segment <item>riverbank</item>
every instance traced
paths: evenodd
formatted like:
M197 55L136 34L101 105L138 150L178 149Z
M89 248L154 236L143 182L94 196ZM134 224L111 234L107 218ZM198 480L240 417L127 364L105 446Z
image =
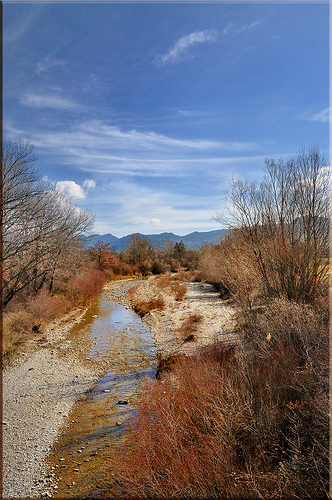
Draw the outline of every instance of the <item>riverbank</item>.
M162 358L177 354L186 355L193 354L197 349L211 344L219 340L231 344L238 341L238 337L235 331L235 322L234 318L235 310L228 302L221 299L219 294L211 284L191 281L178 283L186 288L186 293L182 300L178 300L168 287L161 286L158 277L151 277L131 291L119 296L115 282L106 285L105 290L109 297L134 309L136 303L146 302L159 297L163 302L165 307L161 310L153 309L142 318L154 335L157 350ZM181 329L187 320L194 316L201 318L195 329L194 339L190 341L184 341Z
M92 341L85 329L76 335L69 335L72 328L81 322L84 316L85 311L75 311L61 320L48 325L43 334L43 341L33 342L20 355L13 365L8 367L3 374L3 498L39 497L41 494L51 496L56 489L56 482L52 473L48 474L44 462L61 430L68 420L68 416L76 401L82 397L90 388L96 384L102 373L103 367L88 361L86 355ZM176 300L173 294L166 288L161 288L155 278L151 277L134 289L134 294L127 291L138 283L132 280L123 280L108 283L104 288L104 292L110 299L132 308L136 301L142 301L161 296L165 305L163 311L153 310L142 319L149 327L154 335L158 352L164 357L174 354L189 354L199 347L221 339L227 342L235 342L233 318L234 312L230 305L220 299L219 294L209 284L189 282L184 284L187 288L186 294L182 300ZM177 331L188 315L199 314L203 318L197 327L194 341L184 343Z
M84 311L77 310L58 321L49 324L45 330L43 343L30 343L15 362L3 372L3 413L2 420L3 442L3 459L2 463L3 481L3 498L39 497L43 487L48 484L50 492L56 486L52 480L52 474L47 477L44 461L67 418L74 404L99 378L98 370L83 363L84 353L87 347L87 339L82 335L73 340L68 340L68 335L73 326L79 323L84 315Z

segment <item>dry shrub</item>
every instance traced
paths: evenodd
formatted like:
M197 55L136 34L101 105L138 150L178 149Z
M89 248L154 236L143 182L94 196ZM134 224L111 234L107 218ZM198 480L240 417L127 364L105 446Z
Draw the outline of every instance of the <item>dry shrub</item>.
M172 278L171 274L167 273L168 274L161 275L155 278L154 282L159 288L164 289L170 286L171 286L172 282L174 282L173 278Z
M84 273L71 279L68 283L67 288L67 293L71 299L73 299L76 305L85 305L94 298L100 293L107 279L105 274L103 271L95 269L96 270L91 270Z
M163 290L167 289L174 294L175 300L180 301L184 298L187 292L187 286L179 283L177 277L170 274L165 274L155 278L155 285Z
M195 278L195 277L198 272L199 271L191 270L179 270L174 276L173 274L173 279L184 282L187 282Z
M26 340L32 336L32 332L33 320L32 315L25 310L21 310L3 314L3 324L2 347L3 360L5 367L15 354L20 345L24 344Z
M324 367L323 342L328 353L326 318L324 318L325 334L319 334L317 352L310 351L310 362L303 363L297 341L294 346L283 341L283 335L270 349L257 342L255 353L248 345L245 350L239 347L227 349L219 343L190 358L178 359L159 375L160 380L146 383L146 392L137 416L133 422L126 447L117 457L123 497L207 498L328 498L329 472L328 399L328 362ZM274 313L278 331L288 332L295 325L299 314L303 319L308 312L307 307L278 303L262 313L260 319L260 334L266 337L271 325L270 320ZM320 316L315 320L310 311L303 335L315 337Z
M186 285L180 284L176 284L172 287L172 291L174 294L176 302L177 301L182 301L184 297L185 297L187 292L187 288Z
M258 352L263 351L270 352L277 347L282 345L287 346L294 351L300 360L300 364L310 366L316 370L328 364L328 325L326 311L327 304L321 303L321 308L318 310L311 306L288 301L284 299L275 299L264 309L263 313L257 315L250 328L248 334L255 347Z
M191 313L184 319L181 325L176 331L184 342L189 341L195 340L195 334L197 331L198 325L202 322L203 318L203 316L197 313Z
M41 289L35 296L31 297L27 301L27 310L29 310L32 316L33 320L35 326L39 327L43 323L47 323L53 319L61 313L61 303L57 297L53 295L46 289Z
M134 311L142 317L152 310L156 309L158 310L162 310L165 308L165 304L163 299L161 298L155 298L157 299L152 299L149 301L142 301L134 303L133 306Z

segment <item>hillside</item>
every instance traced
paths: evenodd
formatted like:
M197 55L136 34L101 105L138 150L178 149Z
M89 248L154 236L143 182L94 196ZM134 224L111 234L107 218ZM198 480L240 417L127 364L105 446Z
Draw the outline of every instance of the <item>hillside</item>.
M200 232L196 231L192 233L182 236L177 235L171 232L166 232L159 234L144 235L140 233L135 233L147 238L152 242L155 243L161 248L166 240L172 241L174 243L178 243L182 240L188 249L197 247L205 243L210 243L214 244L218 242L218 240L224 236L227 230L225 228L206 232ZM103 241L104 243L108 243L113 250L118 251L123 250L129 242L132 235L127 235L121 238L119 238L109 233L101 235L96 233L85 238L84 243L87 247L93 245L98 241Z

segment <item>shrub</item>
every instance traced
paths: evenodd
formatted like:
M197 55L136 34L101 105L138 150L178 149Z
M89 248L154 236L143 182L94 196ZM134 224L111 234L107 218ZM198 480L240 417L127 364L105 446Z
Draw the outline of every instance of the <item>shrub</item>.
M61 313L61 308L60 301L46 289L41 289L35 296L31 297L27 300L27 310L29 310L31 314L33 319L34 325L39 326L42 322L47 323L53 319Z
M182 301L183 299L186 295L187 291L187 287L184 285L179 284L175 284L172 288L172 290L175 296L175 300L178 301Z
M239 346L227 349L220 343L204 349L195 356L166 360L164 369L159 372L159 381L146 382L145 394L137 416L133 421L126 447L116 457L123 493L127 497L150 497L177 498L315 498L328 498L329 475L328 390L328 325L326 315L303 306L278 301L259 315L259 342L246 344L245 350ZM304 365L301 355L303 343L293 342L293 333L285 339L286 332L299 331L298 314L304 321L306 314L310 314L302 329L300 337L315 336L318 328L318 344L312 343ZM266 336L270 332L271 338L279 332L278 341L270 346ZM275 331L270 331L273 315L276 321Z
M202 322L203 318L200 314L196 313L192 313L187 316L182 323L182 325L176 330L180 335L182 339L184 342L189 341L195 340L195 334L197 331L198 325Z
M142 317L152 310L156 309L159 310L163 310L165 306L163 299L159 298L155 299L151 299L150 301L143 301L134 303L133 306L134 311Z
M85 305L91 300L97 296L101 291L107 279L105 274L103 271L95 269L84 273L71 279L68 283L67 288L67 293L74 301L78 305Z

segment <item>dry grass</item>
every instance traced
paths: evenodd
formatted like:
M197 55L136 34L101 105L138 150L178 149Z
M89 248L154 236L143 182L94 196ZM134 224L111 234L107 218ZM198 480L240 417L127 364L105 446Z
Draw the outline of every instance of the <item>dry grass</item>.
M239 347L228 349L220 344L205 349L195 356L170 360L169 365L159 376L159 381L146 382L146 391L137 417L133 422L126 447L116 458L121 482L121 496L129 498L328 498L328 339L328 326L325 313L289 303L273 304L260 315L259 342L253 342L245 351ZM285 343L282 332L290 331L296 324L298 313L316 320L307 322L304 328L295 327L298 335L304 337L302 345L309 334L318 337L319 348L312 347L304 364L298 349L298 338L291 335ZM267 338L271 326L270 319L278 313L276 330L281 334L270 347ZM265 336L265 346L261 338L263 332Z
M175 297L175 300L178 301L182 301L186 295L187 293L187 289L186 285L180 284L176 284L172 286L172 291Z
M195 334L197 331L199 325L202 321L203 320L203 316L197 313L194 313L187 315L182 322L181 326L175 331L180 335L180 337L184 342L188 341L192 341L195 340Z

